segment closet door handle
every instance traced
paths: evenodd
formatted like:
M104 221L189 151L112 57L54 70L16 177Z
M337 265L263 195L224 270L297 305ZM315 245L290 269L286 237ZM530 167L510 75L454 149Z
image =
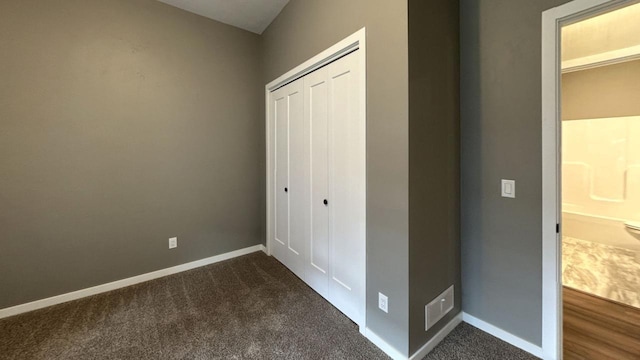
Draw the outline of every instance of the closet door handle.
M288 188L286 186L284 189L285 192L288 192Z
M325 199L324 198L323 203L324 205L328 205L328 201Z

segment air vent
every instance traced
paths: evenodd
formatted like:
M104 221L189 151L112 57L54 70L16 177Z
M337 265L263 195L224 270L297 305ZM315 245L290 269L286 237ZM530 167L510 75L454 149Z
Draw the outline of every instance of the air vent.
M454 305L454 287L453 285L430 303L425 306L425 330L428 330L440 320L449 312L453 309Z

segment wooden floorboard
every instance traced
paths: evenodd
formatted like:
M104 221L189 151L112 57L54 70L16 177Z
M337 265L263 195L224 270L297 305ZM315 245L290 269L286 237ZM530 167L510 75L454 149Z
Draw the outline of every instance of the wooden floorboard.
M597 359L640 360L640 309L601 298L565 287L563 291L563 312L564 324L563 328L564 344L564 359L571 360Z

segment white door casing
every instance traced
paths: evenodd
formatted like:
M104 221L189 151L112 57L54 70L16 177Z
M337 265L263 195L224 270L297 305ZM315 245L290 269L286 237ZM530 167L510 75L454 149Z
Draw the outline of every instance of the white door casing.
M560 169L561 131L561 30L562 26L635 2L623 0L576 0L542 12L542 213L542 343L543 359L548 360L562 359L562 293L561 270L561 232L556 231L556 226L561 223L561 173Z

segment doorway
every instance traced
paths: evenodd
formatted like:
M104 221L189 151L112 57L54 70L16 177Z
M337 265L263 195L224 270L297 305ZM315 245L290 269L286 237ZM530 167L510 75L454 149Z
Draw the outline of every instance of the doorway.
M561 247L563 298L563 354L565 359L599 358L634 359L640 358L640 100L640 4L634 4L564 26L561 35L561 195Z
M640 223L640 112L638 79L640 74L640 5L635 1L602 1L580 0L543 12L543 335L544 359L585 359L600 358L637 359L640 355Z

